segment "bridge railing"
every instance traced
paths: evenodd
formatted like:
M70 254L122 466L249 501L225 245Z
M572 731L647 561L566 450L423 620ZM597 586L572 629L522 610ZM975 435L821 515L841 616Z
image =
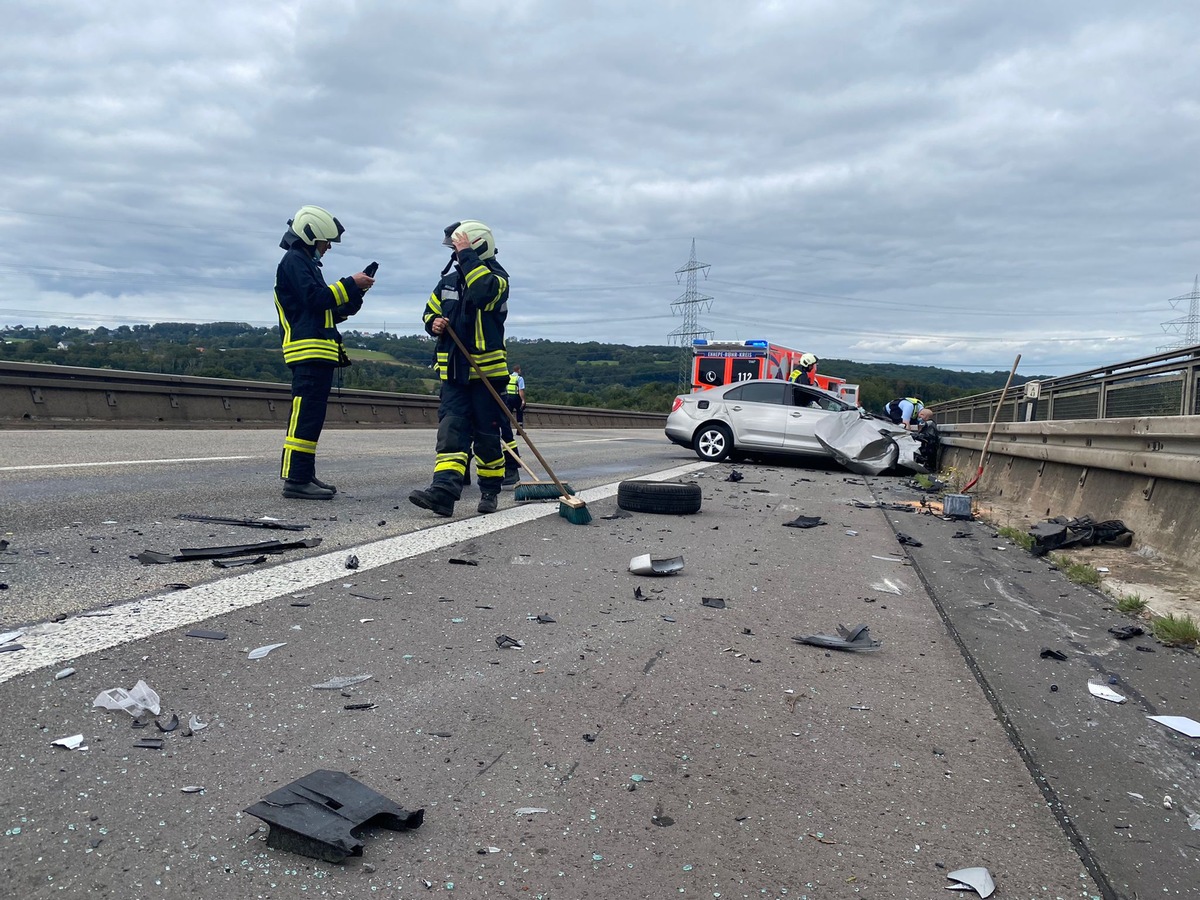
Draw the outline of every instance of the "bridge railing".
M1030 382L1010 389L997 422L1042 422L1068 420L1089 420L1200 415L1200 344L1057 378ZM1002 392L998 390L934 404L939 425L991 423Z
M291 408L290 385L286 384L0 361L0 427L285 427ZM328 402L327 427L436 427L438 396L334 388ZM527 406L525 419L528 426L616 428L663 427L666 414L533 404Z

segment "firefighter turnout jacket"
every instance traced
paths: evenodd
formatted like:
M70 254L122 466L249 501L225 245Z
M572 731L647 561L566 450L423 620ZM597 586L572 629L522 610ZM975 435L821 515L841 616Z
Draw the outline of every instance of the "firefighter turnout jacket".
M322 275L320 261L314 258L311 249L290 231L280 244L287 251L278 265L274 297L280 325L283 355L286 364L309 363L340 365L341 337L336 325L359 311L363 303L363 294L352 277L345 277L327 286Z
M456 254L457 261L441 279L426 304L423 317L426 332L433 335L432 324L437 317L445 317L474 360L489 379L507 378L508 374L504 335L509 289L507 273L495 259L480 260L474 248L465 248ZM465 384L478 378L476 371L458 350L449 334L445 332L438 336L436 348L436 368L442 380Z

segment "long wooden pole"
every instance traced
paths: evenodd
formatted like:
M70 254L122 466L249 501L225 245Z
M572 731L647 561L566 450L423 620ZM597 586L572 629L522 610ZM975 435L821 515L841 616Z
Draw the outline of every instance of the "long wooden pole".
M984 471L984 464L990 443L1010 385L1021 358L1021 354L1018 354L1007 379L990 424L981 453L978 469L975 475L963 489L963 493L968 492L978 481Z

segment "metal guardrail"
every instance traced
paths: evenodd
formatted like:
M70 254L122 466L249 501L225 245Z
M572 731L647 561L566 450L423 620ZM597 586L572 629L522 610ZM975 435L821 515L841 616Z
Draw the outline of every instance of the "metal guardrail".
M1200 415L1200 344L1054 379L1030 382L1012 389L1001 410L998 422L1046 422L1058 420L1093 420L1171 416ZM991 423L1002 391L992 391L933 405L939 424Z
M1188 482L1200 482L1200 423L1196 419L1175 416L1111 419L1096 421L1072 421L997 424L988 453L1054 463L1109 470L1149 478L1166 478ZM982 451L988 429L985 423L965 423L949 426L944 433L948 445L974 451Z
M286 384L0 361L0 427L224 427L284 427L291 412L291 388ZM436 427L439 401L436 396L357 390L335 389L328 402L327 427ZM531 404L525 409L527 426L617 428L664 427L666 414Z

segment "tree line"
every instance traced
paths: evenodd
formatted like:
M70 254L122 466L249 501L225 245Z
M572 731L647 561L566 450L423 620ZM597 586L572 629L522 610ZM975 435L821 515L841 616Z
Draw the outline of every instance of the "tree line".
M291 374L282 361L278 327L254 327L242 322L166 323L85 329L66 326L12 327L0 331L0 359L83 367L287 383ZM609 409L668 412L675 396L689 388L680 386L681 348L662 345L633 346L595 342L566 342L508 338L509 363L522 365L529 402ZM875 412L895 396L918 396L930 404L1001 387L1008 372L963 372L932 367L857 363L847 360L821 359L820 371L860 384L860 403ZM435 343L425 334L403 336L349 331L343 336L354 365L340 372L345 388L427 394L438 391L432 367Z

